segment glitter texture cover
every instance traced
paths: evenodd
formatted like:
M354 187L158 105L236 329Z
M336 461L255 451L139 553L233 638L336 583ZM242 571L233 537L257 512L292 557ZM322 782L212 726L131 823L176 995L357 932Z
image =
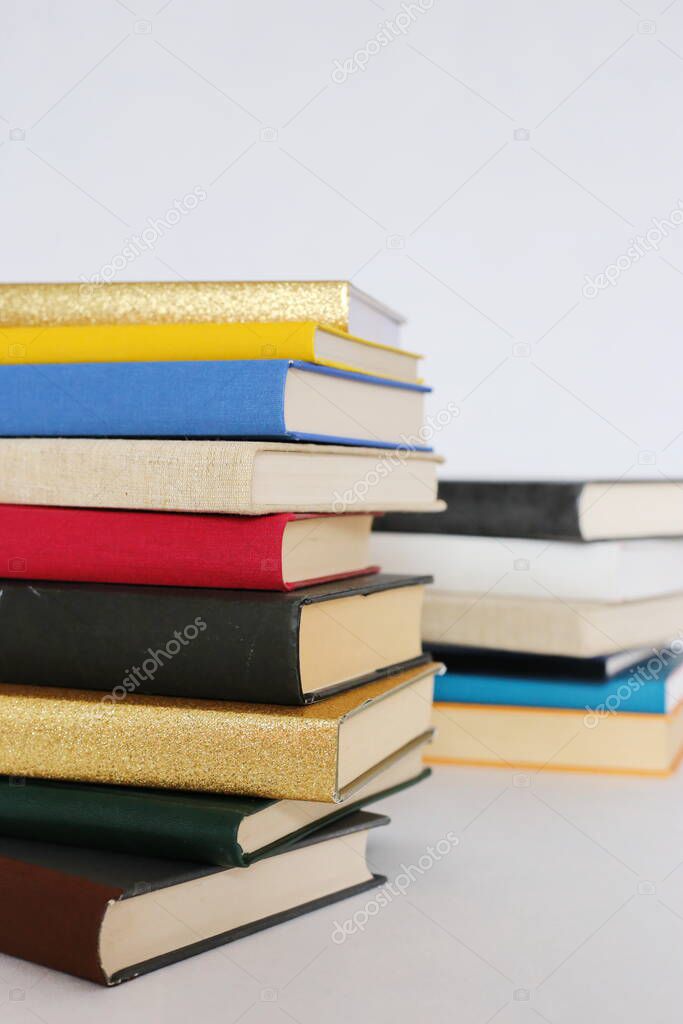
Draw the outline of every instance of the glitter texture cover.
M35 326L108 323L123 324L146 323L315 321L346 331L349 323L349 282L343 281L206 282L182 282L61 283L0 284L0 326Z
M66 689L0 685L0 774L227 793L276 798L334 802L340 799L337 783L339 728L342 721L404 687L434 674L437 666L430 664L377 681L306 707L286 708L270 705L163 698L132 695L112 705L103 705L99 693Z

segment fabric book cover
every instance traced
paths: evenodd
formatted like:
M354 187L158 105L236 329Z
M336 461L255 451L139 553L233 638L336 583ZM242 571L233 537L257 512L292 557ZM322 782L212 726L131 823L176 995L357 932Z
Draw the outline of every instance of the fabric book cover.
M245 868L227 868L0 837L0 951L104 985L114 985L315 910L383 883L386 879L371 872L366 861L368 831L389 823L386 817L361 812L329 825L296 845Z
M429 451L429 446L418 443L423 421L423 397L428 388L289 360L270 360L0 365L0 437L136 437L265 439L322 442L384 448L403 447Z
M503 675L534 679L548 679L603 682L649 658L653 652L648 649L630 649L615 654L591 657L577 657L535 654L500 649L458 646L435 642L425 644L434 660L445 663L448 671L456 674Z
M455 703L598 710L625 713L665 714L675 706L683 695L683 664L667 651L667 661L663 662L660 657L653 657L603 683L580 680L563 680L552 677L540 679L500 675L478 675L448 672L436 680L434 700L438 702ZM648 666L648 661L656 663L654 671Z
M378 530L418 533L438 533L482 536L585 541L637 538L683 537L683 488L678 480L534 481L467 481L441 480L438 494L447 504L447 510L440 518L392 516L376 526Z
M300 323L216 323L48 325L38 327L4 326L0 343L0 364L25 364L161 361L289 359L417 383L419 355L394 346L382 345L312 321Z
M437 738L425 757L431 763L460 763L515 768L532 768L541 771L568 770L664 776L670 774L679 763L683 749L683 701L668 713L633 713L549 708L456 703L439 703L434 705L433 720Z
M328 516L282 513L269 516L247 517L31 506L0 504L0 576L21 579L287 591L329 580L377 572L377 567L370 564L367 540L372 519L368 516Z
M438 511L436 467L443 459L431 453L412 451L381 451L371 448L315 444L241 441L51 438L0 438L0 503L253 515L272 514L278 512L379 512L398 509Z
M426 593L423 620L423 637L427 646L431 643L515 651L520 653L576 658L596 658L637 650L668 647L674 637L679 636L683 619L683 592L640 600L615 603L560 600L551 596L544 598L500 597L495 594L461 594L430 589Z
M125 700L131 693L287 705L302 705L383 676L405 665L425 662L420 637L422 591L429 578L376 575L317 585L287 593L257 591L5 580L0 608L0 679L33 686L70 687L103 691L109 705Z
M415 567L434 576L436 590L474 594L494 593L499 596L547 598L549 593L561 600L617 602L645 599L679 591L683 584L683 538L608 540L580 543L576 541L527 539L506 537L462 536L449 534L384 532L379 529L372 534L372 560L391 566L394 571L411 572Z
M265 797L271 799L304 800L337 803L357 793L373 778L429 739L434 676L441 666L427 663L303 707L132 695L106 705L97 691L0 684L0 774L7 775Z

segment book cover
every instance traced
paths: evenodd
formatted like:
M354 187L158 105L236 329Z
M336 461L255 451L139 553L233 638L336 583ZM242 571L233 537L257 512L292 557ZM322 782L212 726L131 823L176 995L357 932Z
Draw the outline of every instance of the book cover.
M585 542L637 538L680 537L683 533L683 488L678 480L624 480L605 481L439 481L439 495L447 504L447 511L440 518L392 516L376 526L378 530L412 533L435 533L498 537L580 541Z
M436 588L442 591L474 593L494 593L499 596L545 598L551 594L562 600L614 602L637 600L680 591L683 579L683 539L650 539L608 540L580 543L573 541L419 533L384 532L380 530L373 533L371 547L373 560L392 566L393 571L410 572L417 566L434 576Z
M394 509L439 510L442 506L436 499L436 466L443 460L432 453L312 444L240 441L208 441L132 439L33 438L0 438L0 503L256 515L284 512L380 512Z
M416 382L419 355L400 348L367 340L337 329L310 321L294 323L169 323L17 326L3 326L0 344L0 365L158 361L196 361L285 359L312 363L348 371Z
M327 528L332 518L336 527L349 518L289 513L252 517L49 507L0 504L0 576L18 579L137 584L163 586L248 589L286 591L330 580L377 572L377 567L368 564L294 580L286 577L285 564L290 553L285 545L289 524L300 523L309 529L296 533L291 560L295 562L307 544L319 548L329 536ZM319 553L316 564L325 563L325 552Z
M662 776L670 774L679 763L683 749L683 702L666 714L626 714L567 709L452 703L434 704L433 720L437 738L425 758L430 763L474 764L509 768L530 768L542 771L558 770L608 772Z
M517 598L491 595L444 593L430 588L426 593L423 621L423 638L427 646L431 643L515 651L520 653L580 658L602 657L645 648L666 648L679 636L683 619L683 593L619 603L566 601L553 598Z
M477 536L581 540L578 511L578 504L583 484L579 482L464 481L440 480L439 485L439 497L446 502L446 510L438 517L390 515L383 523L377 523L376 530L411 533L436 533Z
M428 451L430 447L413 443L422 424L421 412L412 400L430 389L424 387L287 360L239 360L231 361L143 362L24 365L0 365L0 436L6 437L187 438L235 438L310 441L383 448L403 446ZM385 403L393 434L380 438L370 426L377 414L377 403ZM347 391L333 385L342 381L358 389L358 409ZM352 407L342 407L346 395ZM298 387L294 398L289 395L293 386Z
M46 326L57 324L134 324L316 321L342 330L363 334L357 324L371 323L375 330L367 332L381 341L397 339L403 317L358 290L349 281L251 281L67 283L17 283L0 285L0 326Z
M666 663L659 657L650 659L656 664L653 672L648 666L648 662L642 663L602 683L583 680L564 680L552 677L538 679L497 674L485 675L448 672L435 680L435 702L556 708L626 713L666 714L681 696L682 662L666 651Z
M647 659L653 654L649 649L632 649L610 655L587 657L536 654L502 649L458 646L426 641L425 646L435 661L445 663L447 670L457 674L494 675L505 675L535 679L577 680L603 682Z
M421 590L429 578L381 575L323 584L287 593L257 591L7 580L3 583L0 620L0 680L35 686L104 690L110 706L133 693L297 706L395 672L401 665L423 663L420 635Z
M415 752L416 765L403 766L402 762L379 776L374 785L363 788L356 797L337 805L302 801L276 801L242 796L187 792L8 777L0 778L0 836L174 860L190 861L227 867L245 867L276 850L284 848L340 818L427 779L431 770L420 765L420 749ZM255 847L244 842L242 825L257 821L269 813L277 816L278 837Z
M297 917L383 883L386 879L370 872L366 860L367 831L389 823L384 816L358 812L328 826L284 851L244 868L225 868L0 837L0 951L104 985L114 985Z
M427 663L303 707L294 707L148 696L132 694L106 707L97 691L0 684L0 774L169 789L336 803L356 793L374 777L429 738L433 677L440 667Z

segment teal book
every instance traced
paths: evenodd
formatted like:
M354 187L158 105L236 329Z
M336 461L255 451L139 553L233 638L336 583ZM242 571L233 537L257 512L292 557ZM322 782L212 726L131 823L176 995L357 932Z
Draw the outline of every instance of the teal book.
M435 680L434 702L495 705L518 707L534 707L648 714L667 714L683 699L683 658L665 650L650 657L605 681L597 682L580 678L571 680L554 677L535 678L498 674L474 674L449 671Z
M5 777L0 777L0 836L106 850L112 852L233 867L245 867L310 835L334 821L426 778L431 772L421 764L422 749L415 749L379 775L350 799L339 804L319 803L310 801L270 800L238 796Z

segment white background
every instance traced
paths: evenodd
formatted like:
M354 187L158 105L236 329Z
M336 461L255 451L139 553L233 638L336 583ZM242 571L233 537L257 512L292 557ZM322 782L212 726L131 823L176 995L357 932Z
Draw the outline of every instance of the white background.
M436 0L398 37L340 84L331 80L337 62L352 60L402 8L397 1L158 0L0 0L0 280L78 280L101 272L135 235L198 186L208 198L115 279L349 278L409 316L406 342L427 354L433 412L456 400L462 413L436 440L452 476L683 476L681 369L683 226L591 300L582 295L585 275L597 276L682 199L683 0L473 0L469 3ZM8 1024L115 1021L271 1024L444 1022L512 1024L679 1021L683 898L681 777L659 780L442 768L433 782L389 802L394 825L372 838L373 866L393 877L452 829L461 839L457 849L341 948L331 943L334 920L363 909L364 896L108 992L22 961L0 957L0 1019Z
M436 440L452 476L683 476L683 419L680 396L683 229L674 227L659 247L623 271L619 281L589 300L582 293L586 274L593 278L682 200L683 2L672 0L480 0L468 3L434 0L398 35L386 26L403 8L386 0L221 2L217 0L2 1L0 36L0 280L65 280L98 274L127 242L198 186L208 197L114 279L345 278L398 308L410 319L405 342L427 354L426 374L435 387L431 410L456 400L461 414ZM359 51L373 51L382 26L392 41L340 83L332 72Z

